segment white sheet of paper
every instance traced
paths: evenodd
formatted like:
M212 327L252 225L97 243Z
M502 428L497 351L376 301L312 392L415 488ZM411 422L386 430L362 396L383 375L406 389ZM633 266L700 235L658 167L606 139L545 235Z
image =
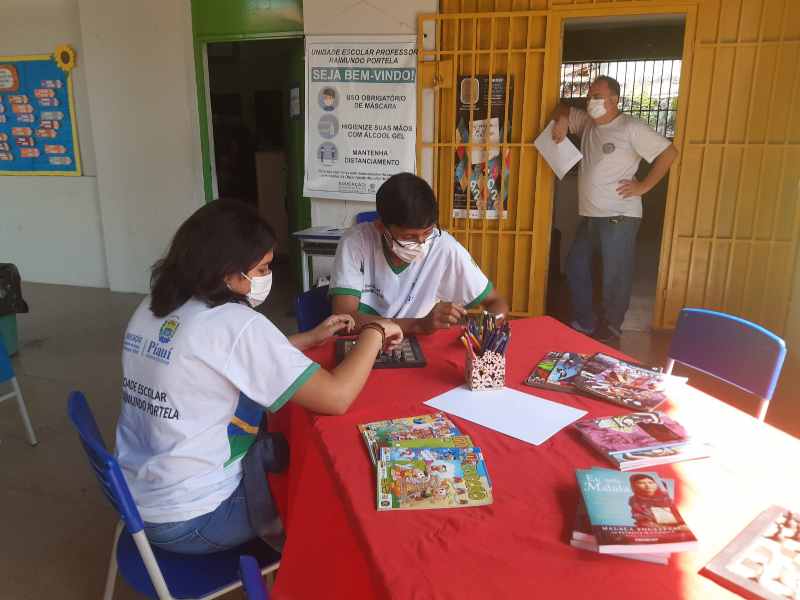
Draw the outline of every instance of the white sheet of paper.
M566 137L561 143L557 144L552 140L552 132L555 122L551 120L539 136L535 139L534 144L559 179L563 178L575 164L581 160L582 154L574 144Z
M427 405L518 439L537 445L541 444L563 428L585 415L587 411L577 409L509 388L497 390L472 392L465 386L460 386L423 403Z

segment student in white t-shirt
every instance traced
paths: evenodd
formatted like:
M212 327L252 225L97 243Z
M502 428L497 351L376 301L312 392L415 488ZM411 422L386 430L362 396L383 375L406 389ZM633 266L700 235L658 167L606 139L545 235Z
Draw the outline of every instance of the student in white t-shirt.
M567 260L567 273L573 309L573 328L611 344L618 342L624 317L630 302L635 253L635 241L642 215L642 194L649 192L665 175L679 153L671 142L642 121L620 112L618 105L620 98L620 85L614 78L600 76L589 86L587 111L560 104L553 114L553 139L559 144L569 132L581 136L581 150L583 157L579 167L578 186L580 223ZM603 267L602 297L603 313L598 320L594 313L591 268L594 251L600 251ZM641 182L634 178L642 158L652 165L647 175Z
M153 267L150 296L145 298L131 319L124 337L122 407L116 430L116 453L152 543L173 552L201 554L231 548L256 537L260 530L253 522L253 513L265 507L248 506L248 499L260 494L271 504L264 471L281 471L288 462L288 448L282 435L258 434L264 410L275 412L290 401L322 414L343 414L367 381L375 356L384 344L395 345L403 336L398 326L385 320L362 327L356 348L330 373L306 357L301 351L327 339L338 330L353 328L352 317L334 314L315 329L286 338L265 316L252 309L266 299L272 283L271 264L275 241L274 232L254 209L236 200L213 201L196 212L178 229L166 256ZM263 469L255 474L248 489L246 472L243 482L243 460L257 455Z
M358 224L345 232L337 248L330 287L334 312L351 315L359 325L380 317L391 319L399 325L405 334L429 333L456 324L466 313L465 309L481 306L496 314L507 314L508 306L463 246L448 233L436 227L438 209L433 191L424 179L410 173L400 173L391 177L382 184L376 195L376 206L379 217L375 222Z

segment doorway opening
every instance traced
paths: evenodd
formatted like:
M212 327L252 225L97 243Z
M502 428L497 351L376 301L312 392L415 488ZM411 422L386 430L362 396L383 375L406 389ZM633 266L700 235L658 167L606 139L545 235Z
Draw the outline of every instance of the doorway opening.
M588 87L598 75L606 75L618 80L621 89L619 106L621 111L643 121L672 142L675 135L686 15L666 14L578 18L564 21L560 90L561 102L585 110ZM649 331L653 320L669 177L669 173L650 191L642 196L643 213L636 243L636 260L631 302L622 327L622 331ZM549 287L547 312L567 323L571 320L570 296L565 274L568 254L579 222L578 201L578 165L561 180L555 182ZM596 312L600 315L601 291L601 271L599 256L595 256L593 279ZM651 167L642 159L636 177L641 182ZM580 139L570 136L574 144L580 148Z
M301 107L304 43L303 37L207 43L207 51L210 158L213 194L215 198L236 199L252 205L273 227L277 239L273 269L277 272L268 305L282 308L269 316L274 320L286 319L296 288L293 280L296 249L290 240L290 232L300 228L298 222L304 209L302 191L304 134ZM291 319L285 325L290 328L294 325Z
M283 39L209 43L207 47L209 88L214 178L218 198L238 199L255 206L274 228L278 237L278 256L286 257L288 235L290 146L296 141L291 138L291 89L300 86L291 70L290 55L303 51L303 39Z

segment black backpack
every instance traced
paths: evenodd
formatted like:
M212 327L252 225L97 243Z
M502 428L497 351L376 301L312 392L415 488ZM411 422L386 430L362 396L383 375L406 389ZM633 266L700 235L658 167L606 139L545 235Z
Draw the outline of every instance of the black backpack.
M21 279L18 270L14 264L8 263L0 263L0 316L18 313L27 313L29 309L27 304L22 297L21 288Z

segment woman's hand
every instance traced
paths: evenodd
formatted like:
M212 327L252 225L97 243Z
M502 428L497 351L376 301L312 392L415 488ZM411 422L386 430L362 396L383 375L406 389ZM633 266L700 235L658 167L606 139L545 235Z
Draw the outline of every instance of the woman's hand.
M315 328L310 331L315 345L318 345L324 342L334 335L345 330L348 334L354 329L355 322L352 316L345 314L334 314L327 318Z
M391 350L399 346L403 339L403 332L399 325L390 319L384 319L382 318L375 321L383 327L385 331L386 337L384 349Z

